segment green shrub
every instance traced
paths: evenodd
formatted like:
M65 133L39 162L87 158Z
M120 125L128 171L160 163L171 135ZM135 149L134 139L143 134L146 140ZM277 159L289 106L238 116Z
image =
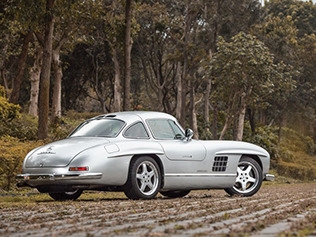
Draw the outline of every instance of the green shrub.
M80 118L82 119L77 119L66 117L62 117L60 118L55 118L55 120L50 123L49 132L49 140L53 141L63 139L67 137L71 132L73 130L82 122L86 119Z
M299 133L292 129L287 128L283 128L281 138L282 138L281 143L281 144L285 146L290 150L294 152L295 151L303 151L308 154L311 155L315 155L315 144L312 138L308 136L305 136Z
M276 164L276 167L275 167L279 175L285 176L288 177L298 180L307 181L315 181L316 179L316 169L312 167L300 165L301 164L286 162L281 161Z
M0 136L8 136L15 137L21 140L36 140L37 138L37 118L34 117L27 114L21 114L20 116L13 119L8 123L9 122L1 123L0 121Z
M306 150L307 154L311 155L315 155L316 150L316 146L312 138L311 137L307 137L305 138L306 146Z
M8 136L15 137L22 141L37 140L38 123L38 119L36 117L23 113L18 117L13 119L7 123L0 123L0 137L8 135ZM50 123L49 130L49 137L47 140L47 142L61 139L66 137L83 119L74 120L67 117L61 117Z
M11 189L15 183L15 178L16 174L20 172L21 170L23 160L28 152L34 148L43 145L41 141L34 142L34 141L21 142L19 139L9 136L2 136L0 140L0 188L7 190Z
M245 137L246 141L250 142L262 147L268 151L271 157L271 159L278 159L280 151L279 152L278 142L278 138L276 130L274 127L265 126L263 127L258 127L255 135L254 135L250 137Z
M94 113L90 112L79 112L72 110L68 110L70 111L67 111L64 117L69 118L67 119L79 121L80 120L82 121L96 116L100 115L100 113L92 112Z
M286 147L282 146L281 146L279 150L280 159L281 159L286 162L293 162L295 161L293 153L288 149Z
M5 88L4 87L0 85L0 97L6 97Z
M19 110L20 112L20 107L21 106L10 103L5 96L5 92L4 87L0 85L0 122L4 122L9 121L13 119L18 117L20 115Z

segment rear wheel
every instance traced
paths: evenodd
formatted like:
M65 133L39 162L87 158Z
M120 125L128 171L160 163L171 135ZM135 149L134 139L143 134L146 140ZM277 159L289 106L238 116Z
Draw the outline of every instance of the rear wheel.
M163 196L171 198L177 198L186 196L190 191L191 190L174 190L172 191L162 191L160 192Z
M150 199L156 196L160 188L161 184L161 172L159 167L156 161L152 158L147 156L143 156L136 159L131 162L127 183L124 186L124 192L127 197L131 199Z
M250 196L254 195L260 188L262 184L263 177L262 170L259 164L253 159L249 157L242 157L239 162L237 169L237 173L236 182L234 186L230 188L225 189L226 192L231 195Z
M82 195L83 190L77 189L77 190L70 192L65 192L49 193L49 196L53 198L54 200L58 201L75 200L80 197L81 193Z

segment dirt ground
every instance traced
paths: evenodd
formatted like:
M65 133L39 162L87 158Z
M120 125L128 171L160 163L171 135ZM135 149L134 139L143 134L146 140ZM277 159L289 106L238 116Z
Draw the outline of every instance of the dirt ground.
M48 198L43 201L13 205L0 205L0 236L8 236L12 237L23 236L77 236L87 237L98 236L226 236L252 236L256 237L281 236L316 236L316 182L307 184L272 184L264 185L257 194L250 198L230 197L222 190L199 191L193 191L183 198L169 199L159 196L152 200L140 200L134 201L126 199L123 195L117 198L107 198L85 199L81 198L76 201L56 202Z

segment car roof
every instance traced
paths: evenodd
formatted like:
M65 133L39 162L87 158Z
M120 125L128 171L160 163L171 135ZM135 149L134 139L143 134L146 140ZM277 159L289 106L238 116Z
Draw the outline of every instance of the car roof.
M132 123L136 121L142 120L144 121L148 119L156 118L176 120L175 117L169 114L163 112L149 111L124 111L122 112L117 112L106 114L105 114L101 117L106 117L111 118L120 119L127 122L128 123Z

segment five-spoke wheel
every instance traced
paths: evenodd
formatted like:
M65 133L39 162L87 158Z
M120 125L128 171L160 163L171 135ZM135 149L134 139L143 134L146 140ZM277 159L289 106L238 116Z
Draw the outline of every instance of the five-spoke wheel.
M263 177L262 170L259 164L253 159L245 156L240 159L237 169L237 175L235 184L233 187L225 189L226 192L231 195L251 196L253 195L259 190L262 184Z
M161 174L160 169L156 161L152 157L144 156L136 159L132 160L130 167L127 183L124 186L124 192L127 197L133 199L148 199L152 198L156 196L160 188L161 184Z

